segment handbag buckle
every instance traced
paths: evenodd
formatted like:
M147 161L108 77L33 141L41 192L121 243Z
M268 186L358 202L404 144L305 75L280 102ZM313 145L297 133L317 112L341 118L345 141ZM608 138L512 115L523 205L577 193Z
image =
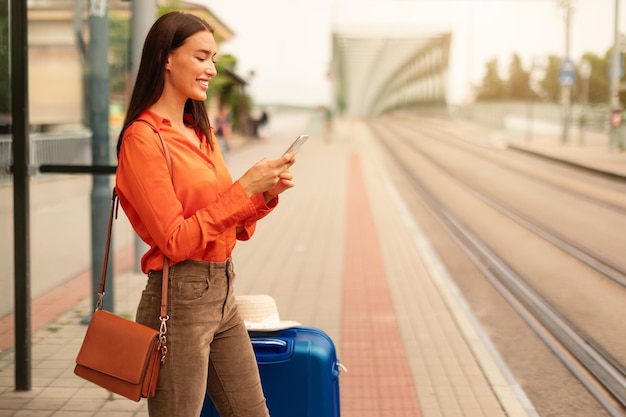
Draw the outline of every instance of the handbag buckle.
M161 352L161 364L164 364L166 359L167 353L166 339L167 327L166 323L169 319L169 315L164 316L166 317L161 316L159 317L161 324L159 330L159 345Z
M98 293L98 299L97 299L95 311L102 310L103 306L103 301L104 293Z

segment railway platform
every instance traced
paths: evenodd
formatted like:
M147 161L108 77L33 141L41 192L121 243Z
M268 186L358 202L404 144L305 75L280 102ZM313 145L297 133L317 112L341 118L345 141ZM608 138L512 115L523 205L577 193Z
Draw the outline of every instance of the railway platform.
M536 155L540 157L583 168L593 172L620 178L626 178L626 152L616 144L611 144L610 133L593 130L581 132L577 130L570 133L568 140L564 143L561 134L535 133L529 135L521 132L504 132L491 129L471 123L458 120L457 122L464 125L470 134L467 140L474 140L485 146L504 147Z
M239 242L233 257L237 275L236 288L237 294L268 294L275 298L282 318L325 330L335 342L340 360L348 371L340 374L342 417L410 417L461 416L510 417L537 416L535 410L480 327L418 225L413 222L387 175L380 157L380 148L362 121L342 121L328 138L321 127L304 121L274 131L271 140L239 141L227 158L235 179L261 157L279 155L300 132L312 135L299 152L293 171L297 187L283 194L276 210L258 224L256 233L249 242ZM58 302L72 300L63 313L41 318L33 332L32 390L17 393L14 389L14 349L7 345L0 354L0 416L13 417L38 416L147 417L146 400L136 403L114 395L73 375L74 361L86 328L80 320L90 313L90 289L83 284L69 285L53 297ZM144 275L127 272L114 275L116 313L132 317L145 282ZM623 170L624 154L588 158L612 172ZM523 150L548 153L550 144L537 142ZM38 310L41 300L33 300L34 315L44 316L46 309ZM569 163L581 163L579 159L568 157ZM3 320L3 326L11 326L11 320Z

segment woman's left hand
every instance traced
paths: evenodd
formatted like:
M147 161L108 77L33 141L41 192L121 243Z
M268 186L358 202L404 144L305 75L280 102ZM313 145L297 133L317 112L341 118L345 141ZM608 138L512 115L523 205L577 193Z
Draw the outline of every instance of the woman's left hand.
M266 205L267 204L281 193L288 189L293 187L295 184L293 181L293 174L288 170L280 174L279 175L279 180L274 187L268 190L263 193Z

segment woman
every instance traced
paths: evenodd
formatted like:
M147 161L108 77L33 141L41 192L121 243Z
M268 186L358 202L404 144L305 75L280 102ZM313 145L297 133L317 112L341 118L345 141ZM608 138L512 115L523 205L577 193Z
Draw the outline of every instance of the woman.
M212 28L203 20L190 14L171 12L158 19L147 35L135 85L123 129L118 140L118 163L116 186L121 204L134 229L149 247L141 262L142 269L149 277L137 310L137 321L158 329L163 259L167 256L171 261L168 306L167 359L160 372L156 396L148 400L149 416L154 417L198 417L207 391L221 416L268 416L255 359L246 329L234 303L233 286L234 274L230 257L236 241L249 239L255 230L256 221L268 214L278 204L278 195L294 185L289 168L296 160L293 152L275 160L263 159L250 168L241 178L233 182L224 162L219 146L212 133L204 102L209 83L216 74L215 64L216 47ZM172 168L171 177L157 132L163 137L171 154Z

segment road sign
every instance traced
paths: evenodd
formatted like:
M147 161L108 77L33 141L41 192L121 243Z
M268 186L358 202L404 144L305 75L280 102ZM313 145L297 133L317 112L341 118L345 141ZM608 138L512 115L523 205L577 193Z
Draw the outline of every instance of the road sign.
M575 65L573 61L568 58L564 58L561 62L559 77L559 82L561 86L569 87L573 85L575 81Z

